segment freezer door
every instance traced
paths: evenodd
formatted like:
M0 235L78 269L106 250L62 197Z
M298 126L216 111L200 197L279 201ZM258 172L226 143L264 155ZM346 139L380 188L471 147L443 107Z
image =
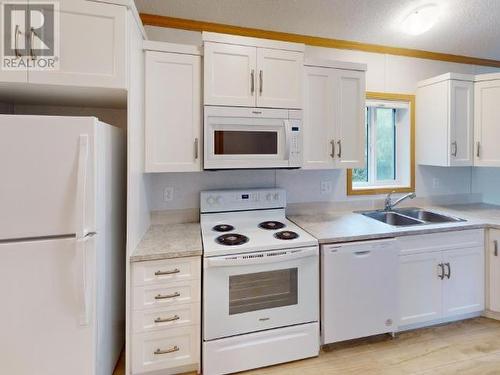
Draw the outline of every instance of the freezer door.
M91 117L23 116L17 115L0 115L0 240L62 235L86 231L95 232L95 177L94 138L97 120Z
M0 374L33 375L95 375L96 336L95 331L95 277L95 253L94 240L92 237L77 246L75 238L52 240L8 243L0 243L0 295L2 302L0 310ZM84 321L85 309L88 313L86 324Z

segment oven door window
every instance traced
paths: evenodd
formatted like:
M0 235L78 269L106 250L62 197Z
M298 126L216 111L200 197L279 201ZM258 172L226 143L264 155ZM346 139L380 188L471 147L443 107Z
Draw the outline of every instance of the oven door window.
M240 275L234 275L229 277L229 315L239 314L254 311L267 309L285 306L296 305L298 302L297 267L288 269L262 272Z
M214 130L214 155L274 155L278 154L278 133L275 131L248 131L226 130Z

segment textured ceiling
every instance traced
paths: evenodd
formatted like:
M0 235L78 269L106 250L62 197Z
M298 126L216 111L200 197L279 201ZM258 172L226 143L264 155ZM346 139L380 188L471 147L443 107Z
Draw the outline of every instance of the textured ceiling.
M500 0L307 0L135 0L140 12L241 26L355 41L398 47L402 47L500 60ZM415 7L429 3L438 4L442 10L442 16L433 29L419 36L405 35L396 29L397 21Z

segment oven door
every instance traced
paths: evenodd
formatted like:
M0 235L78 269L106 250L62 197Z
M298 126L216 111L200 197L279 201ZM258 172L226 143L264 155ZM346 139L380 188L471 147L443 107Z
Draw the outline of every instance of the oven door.
M271 168L290 167L290 146L291 128L287 110L256 109L248 108L231 108L207 107L205 111L204 162L204 169L253 168Z
M317 246L288 250L281 250L207 258L204 261L204 341L268 329L310 322L318 321L319 309L319 259Z

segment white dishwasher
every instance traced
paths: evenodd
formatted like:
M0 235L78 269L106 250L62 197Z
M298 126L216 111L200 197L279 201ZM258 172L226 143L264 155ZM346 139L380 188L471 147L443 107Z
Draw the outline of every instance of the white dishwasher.
M395 239L378 240L325 245L321 246L321 336L322 344L330 343L396 331L396 325L398 313L398 260L399 250Z

